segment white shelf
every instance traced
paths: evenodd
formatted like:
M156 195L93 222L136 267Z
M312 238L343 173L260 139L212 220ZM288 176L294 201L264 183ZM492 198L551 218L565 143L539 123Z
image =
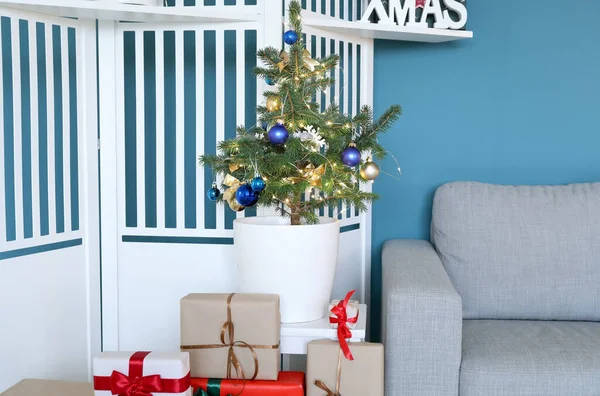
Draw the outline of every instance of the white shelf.
M165 7L133 5L103 1L73 0L0 0L0 6L31 12L53 15L53 16L139 22L235 22L255 20L259 12L258 6L244 6L243 11L239 8L231 6L228 10L225 6L220 7L214 6Z
M303 16L303 23L308 26L338 33L372 39L382 39L421 42L438 43L465 39L469 39L473 37L473 31L441 29L413 27L404 26L368 23L357 21L346 21L310 13L311 15Z

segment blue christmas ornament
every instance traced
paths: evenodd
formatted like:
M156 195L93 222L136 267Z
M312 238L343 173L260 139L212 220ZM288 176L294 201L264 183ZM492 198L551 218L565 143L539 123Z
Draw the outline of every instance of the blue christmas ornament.
M269 130L268 135L269 139L272 144L279 145L283 145L287 140L289 136L289 133L285 126L281 124L276 124Z
M256 192L260 192L265 189L266 185L266 183L262 177L258 176L256 176L251 182L251 186L253 191Z
M276 83L275 79L269 78L271 77L267 77L266 76L265 81L269 86L274 86Z
M259 198L259 193L254 191L253 191L252 187L248 184L241 184L236 191L236 199L239 204L245 207L249 207L254 206L257 202Z
M342 151L341 158L342 162L347 166L352 167L356 166L360 164L361 156L360 151L356 147L355 143L351 143L347 148Z
M220 191L217 187L216 183L213 183L212 187L207 191L207 198L211 201L216 201L217 199L220 195Z
M298 40L298 33L292 30L289 30L285 32L283 38L285 43L289 45L291 45L296 44L296 43Z
M268 123L266 122L262 122L261 124L261 128L266 131L268 128Z

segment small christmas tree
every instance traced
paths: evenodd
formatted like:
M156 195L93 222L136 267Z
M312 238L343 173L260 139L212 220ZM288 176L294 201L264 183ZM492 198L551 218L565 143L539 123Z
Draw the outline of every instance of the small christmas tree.
M379 169L370 157L383 158L386 152L377 140L378 134L387 131L402 112L400 106L395 105L386 110L378 120L374 122L372 109L368 106L363 107L358 115L352 117L341 113L337 104L331 104L323 112L314 98L322 91L328 90L334 82L330 73L338 65L339 55L332 55L322 59L313 59L305 48L302 36L301 5L297 0L289 4L289 29L284 35L284 42L290 46L287 51L270 47L259 50L258 55L264 66L255 68L255 74L275 88L264 93L265 105L257 108L259 124L250 128L238 127L236 138L220 142L217 155L202 155L199 164L212 167L214 173L224 176L222 188L227 188L223 196L215 183L208 193L209 200L226 200L232 209L238 211L253 205L275 207L282 215L290 217L292 225L318 223L318 209L328 206L336 206L342 201L360 211L366 210L367 203L377 198L376 194L362 190L360 185L378 177ZM308 191L308 199L303 198Z

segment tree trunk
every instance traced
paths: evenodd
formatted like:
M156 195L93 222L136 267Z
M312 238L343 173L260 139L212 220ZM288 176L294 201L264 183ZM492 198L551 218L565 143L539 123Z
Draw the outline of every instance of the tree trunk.
M292 213L291 216L291 225L300 225L301 223L301 218L299 213Z
M294 198L292 205L290 205L291 213L291 225L300 225L301 223L301 204L302 206L301 199L302 198L301 194L296 194Z

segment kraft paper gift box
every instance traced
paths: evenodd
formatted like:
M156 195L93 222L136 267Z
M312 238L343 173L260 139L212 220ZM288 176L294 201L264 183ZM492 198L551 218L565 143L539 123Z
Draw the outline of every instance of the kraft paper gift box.
M280 367L280 325L279 296L266 294L191 294L181 299L181 349L190 353L191 371L192 377L211 378L277 380Z
M192 396L189 359L189 354L182 352L104 352L93 359L93 366L94 396L101 396L150 394L154 396Z
M305 376L304 372L282 372L279 373L277 381L256 380L250 381L219 379L192 378L192 386L195 391L202 388L202 391L195 393L195 396L223 396L236 395L240 394L244 396L305 396Z
M382 344L368 343L348 343L354 360L346 359L337 341L327 340L319 340L308 343L307 370L307 396L336 396L340 395L347 396L384 396L384 350ZM337 387L339 377L339 390ZM323 389L325 386L328 390Z
M29 379L25 379L15 385L1 394L4 396L86 396L93 396L94 394L92 383L71 382L63 381Z

